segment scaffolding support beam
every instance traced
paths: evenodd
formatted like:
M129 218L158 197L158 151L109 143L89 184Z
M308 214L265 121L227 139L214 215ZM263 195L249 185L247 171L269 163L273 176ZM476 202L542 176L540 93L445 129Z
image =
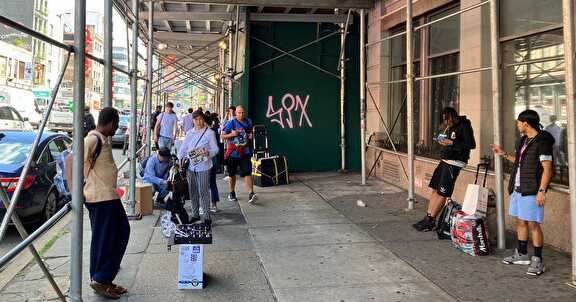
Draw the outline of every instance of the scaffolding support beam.
M153 24L154 16L153 1L151 0L148 3L149 10L148 15L148 37L147 60L147 74L148 82L146 88L147 101L145 105L146 107L146 123L145 121L146 129L146 150L145 155L150 156L152 152L152 127L151 123L152 103L152 94L153 72L153 53L154 43Z
M414 187L414 114L413 97L414 77L413 54L413 19L412 21L413 13L412 0L406 0L406 50L407 72L406 76L407 114L407 133L408 137L407 141L408 169L408 209L413 211L415 198Z
M568 108L568 128L567 138L568 144L569 184L570 196L569 194L570 208L571 234L571 242L572 272L570 281L572 286L576 286L576 103L576 88L575 75L576 71L575 60L575 51L574 32L575 28L574 23L574 0L563 0L563 26L564 48L565 75L566 95L566 101Z
M498 0L490 0L490 26L491 48L491 74L492 94L493 116L493 142L497 145L502 145L501 126L501 89L500 78L501 74L500 63L500 51L498 19ZM503 171L502 157L496 156L494 165L496 178L495 176L496 187L495 189L496 195L497 223L497 249L505 249L505 223Z
M340 72L340 78L339 76L340 84L340 140L341 162L341 171L346 171L346 138L345 115L345 109L346 77L346 40L348 28L348 24L351 12L349 9L348 12L346 23L341 23L340 26L341 39L340 48L340 53L338 65L338 69ZM335 13L338 14L338 9L336 9Z
M361 161L361 184L366 186L366 138L366 92L366 61L365 54L366 50L365 43L365 10L361 8L360 13L360 117Z
M135 206L135 202L136 194L135 190L136 186L136 156L138 128L137 119L137 108L138 86L138 80L137 76L138 72L138 32L139 4L139 0L132 0L132 7L134 11L136 22L133 22L132 27L132 55L130 59L132 60L130 65L131 69L131 76L130 80L131 88L130 131L130 177L130 186L128 204L128 217L136 217Z
M104 62L104 107L109 107L113 106L113 102L112 97L113 95L112 90L113 74L112 70L113 62L112 54L113 44L113 24L112 26L113 7L112 0L104 0Z
M73 124L74 128L73 139L73 152L74 156L73 161L73 179L74 179L72 191L72 231L70 243L71 247L70 274L70 300L73 302L82 302L82 267L83 245L83 208L84 196L83 192L84 176L84 154L83 119L85 103L85 50L86 42L84 29L86 25L86 0L75 0L75 7L74 28L77 29L74 34L74 46L75 50L74 63L74 106L78 110L74 110L73 117L74 117Z

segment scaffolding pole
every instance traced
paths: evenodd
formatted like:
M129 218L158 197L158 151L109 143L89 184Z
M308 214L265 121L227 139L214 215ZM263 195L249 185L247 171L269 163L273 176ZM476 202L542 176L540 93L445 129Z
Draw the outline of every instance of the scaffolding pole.
M72 191L72 230L71 239L70 282L70 300L73 302L82 302L82 267L83 245L83 207L84 197L83 193L84 175L84 142L83 119L85 103L85 50L86 42L84 29L86 25L86 0L75 0L75 7L74 28L76 29L74 35L74 46L75 50L74 63L74 109L74 113L73 154L75 155L73 159L73 179L74 179Z
M136 156L138 128L137 121L137 108L138 86L138 80L137 76L138 72L138 32L139 4L139 0L132 0L132 6L135 16L135 22L132 23L132 54L131 58L132 62L130 65L131 69L131 94L130 127L130 185L128 205L128 216L132 218L136 217L135 209L136 167Z
M341 162L341 171L346 171L346 140L345 117L345 99L346 87L345 83L346 79L346 54L345 50L347 33L349 20L351 11L349 9L347 17L346 23L341 23L340 28L341 38L339 63L338 68L340 72L340 78L339 76L340 84L340 140ZM336 9L336 13L338 13L338 9Z
M149 10L148 15L148 38L147 61L147 72L148 82L146 86L147 90L146 115L145 113L146 119L145 123L146 127L146 150L145 155L150 156L152 152L152 138L151 140L152 132L151 118L152 108L152 93L153 73L153 50L154 46L153 25L153 15L154 11L153 6L153 1L151 0L148 3Z
M414 207L414 128L414 119L413 96L414 77L413 70L413 53L412 49L413 39L413 26L412 17L413 13L412 6L412 0L406 0L406 52L407 72L406 76L407 114L407 131L408 137L407 146L408 156L407 160L408 164L408 209L413 211Z
M366 142L365 138L366 134L366 75L366 63L365 54L366 50L365 43L365 12L363 8L360 12L360 117L361 161L361 184L366 186Z
M231 21L230 24L229 40L228 45L229 43L228 50L228 107L232 106L233 98L232 100L232 96L234 74L234 67L232 66L233 62L233 40L234 30L233 21Z
M491 73L493 116L493 142L497 145L502 145L501 128L501 87L500 78L501 74L500 65L500 56L498 18L498 0L490 0L490 26L491 48L491 64L492 68ZM496 196L497 222L497 249L505 249L505 219L504 202L503 163L501 157L496 156L494 165L495 173L495 182L496 186L495 190Z
M575 64L574 21L574 0L563 0L563 26L564 48L566 98L568 110L568 129L567 138L568 144L569 186L570 193L569 197L570 203L571 239L572 273L570 282L572 286L576 286L576 127L576 105L575 76L576 68Z
M113 106L113 102L112 98L113 96L112 89L113 75L112 71L113 61L112 55L113 43L113 24L112 26L113 7L112 0L105 0L104 3L104 71L104 107L109 107Z

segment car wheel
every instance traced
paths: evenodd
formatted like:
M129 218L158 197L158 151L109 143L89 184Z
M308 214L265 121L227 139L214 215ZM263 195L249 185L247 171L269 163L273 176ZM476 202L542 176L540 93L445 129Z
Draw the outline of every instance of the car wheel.
M51 192L48 196L45 203L44 209L42 214L42 218L45 222L46 221L52 217L57 211L58 207L58 199L57 195L53 192Z

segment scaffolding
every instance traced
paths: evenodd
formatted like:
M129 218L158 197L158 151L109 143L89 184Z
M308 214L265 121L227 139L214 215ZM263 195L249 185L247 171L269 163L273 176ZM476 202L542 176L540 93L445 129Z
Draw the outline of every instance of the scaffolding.
M374 104L382 121L384 119L370 90L372 86L405 83L407 91L407 100L412 100L415 82L430 79L480 72L491 71L492 93L492 111L494 115L494 143L501 145L501 94L500 79L501 67L498 34L498 0L484 1L433 21L414 27L412 21L412 1L406 0L406 31L366 44L366 5L361 10L350 6L344 23L341 18L329 19L340 26L340 30L326 35L292 50L286 51L255 37L250 38L282 53L266 62L250 67L254 69L283 57L288 56L340 80L342 96L344 92L345 52L346 35L352 12L360 14L360 88L359 101L360 111L361 181L364 186L367 182L366 159L367 147L382 151L379 147L370 144L366 137L366 91ZM181 89L189 80L209 91L218 92L221 113L225 113L224 92L228 92L228 105L232 105L232 85L235 80L238 55L241 6L236 4L228 6L230 12L235 8L235 17L224 17L230 28L227 35L188 53L178 51L185 56L172 61L153 71L153 56L164 62L167 58L155 43L156 35L153 29L155 0L143 1L133 0L130 7L125 0L105 0L105 24L106 28L104 58L97 58L85 52L85 31L75 30L73 46L64 44L0 15L0 23L67 51L67 57L31 151L36 150L52 108L70 56L74 53L74 108L84 108L84 62L86 58L105 65L105 105L111 106L112 84L112 69L129 75L132 93L131 98L130 156L119 167L130 164L129 214L134 214L136 169L136 157L141 152L151 153L151 131L150 118L154 93L159 102L166 102L168 88ZM484 5L490 5L491 66L455 72L415 77L412 62L413 32ZM28 235L15 212L16 201L23 188L23 183L31 164L31 156L27 160L11 200L0 185L0 197L7 211L0 226L0 240L2 240L10 220L14 223L23 241L0 259L0 267L4 266L26 248L30 250L62 302L66 299L35 249L33 242L68 213L72 211L72 226L70 284L70 301L82 301L82 250L84 162L82 156L74 156L72 200L32 234ZM374 83L366 83L366 49L372 46L406 34L406 48L407 66L406 79ZM576 175L576 123L574 42L574 0L563 0L563 12L567 102L568 106L568 130L569 170L571 175ZM342 47L338 67L340 75L328 71L293 54L296 51L340 33ZM132 26L132 49L129 71L114 65L112 59L112 7L118 8L123 18ZM414 209L414 109L411 101L407 101L408 125L408 150L407 171L402 167L408 182L407 209ZM218 57L219 64L215 67L204 61L193 59L198 64L192 68L178 61L191 58L209 46L216 45L228 39L228 65L226 70L222 64L223 52ZM503 171L501 158L497 157L495 162L498 229L498 249L505 248ZM146 81L145 113L147 133L146 143L136 151L138 126L137 89L139 80ZM576 177L570 177L571 232L572 246L572 284L576 285ZM73 154L84 154L82 110L74 110L74 123ZM148 42L145 78L138 75L138 38ZM86 28L86 0L75 0L75 29ZM139 6L144 3L148 4L147 29L141 24ZM401 165L400 153L396 149L389 130L384 123L385 132ZM344 169L345 143L343 128L341 134L342 169ZM215 74L221 78L220 83L213 83L209 77ZM163 71L170 66L178 68L167 74ZM197 66L206 66L204 70L196 71ZM358 1L366 4L372 1ZM311 17L308 22L316 22ZM321 1L315 1L319 6Z

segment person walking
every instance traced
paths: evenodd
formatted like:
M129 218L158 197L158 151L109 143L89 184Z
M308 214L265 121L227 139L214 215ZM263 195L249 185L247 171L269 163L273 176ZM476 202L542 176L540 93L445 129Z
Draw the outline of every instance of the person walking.
M544 216L544 206L547 200L546 194L553 174L553 148L555 139L549 132L541 130L539 114L533 110L525 110L519 114L516 124L521 137L517 140L514 153L508 153L499 145L491 145L493 153L515 164L509 182L508 190L510 195L509 215L516 218L517 246L513 255L507 257L502 260L504 264L529 265L526 274L537 276L545 272L545 268L542 253L544 240L541 226ZM528 235L531 234L534 253L532 257L528 257Z
M215 134L211 129L206 126L204 114L198 110L193 113L194 128L188 132L184 141L178 153L178 157L184 167L188 166L187 170L187 174L190 197L192 204L192 214L191 221L200 219L207 224L211 224L210 208L211 198L209 186L210 186L210 174L212 166L212 159L219 152ZM184 163L186 161L190 162L188 164Z
M86 106L84 111L83 124L84 133L84 137L86 137L90 131L94 130L96 127L95 121L93 116L90 111L90 107Z
M182 119L182 128L184 132L185 135L191 130L194 128L193 117L193 108L189 108L188 110L188 114L185 115Z
M90 270L91 286L96 293L107 298L116 299L128 292L126 288L113 283L118 272L129 240L130 228L126 213L116 190L118 170L113 157L111 144L109 139L118 130L119 116L118 111L110 106L101 110L96 129L90 132L84 140L85 147L84 160L84 166L85 182L83 190L85 198L85 205L88 210L92 233L91 237L90 258Z
M464 116L459 116L456 110L451 107L445 107L441 113L442 125L445 130L434 139L442 146L441 155L441 160L434 172L431 180L429 186L432 190L431 196L428 204L426 217L412 226L419 232L425 232L433 230L436 224L436 217L446 202L446 199L451 197L453 192L456 181L461 169L466 166L470 156L470 151L476 147L473 130L470 121Z
M254 203L257 197L253 190L252 167L251 159L252 153L249 142L252 138L252 121L245 117L245 112L242 106L235 107L235 117L227 122L222 131L221 137L227 140L224 158L226 162L228 175L230 178L229 182L230 192L227 198L231 201L238 201L235 190L237 175L244 178L247 192L249 192L248 203Z
M162 113L157 116L157 121L154 130L154 142L159 149L167 148L171 150L175 140L177 127L178 118L176 114L173 110L174 105L170 101L166 105L166 110Z

